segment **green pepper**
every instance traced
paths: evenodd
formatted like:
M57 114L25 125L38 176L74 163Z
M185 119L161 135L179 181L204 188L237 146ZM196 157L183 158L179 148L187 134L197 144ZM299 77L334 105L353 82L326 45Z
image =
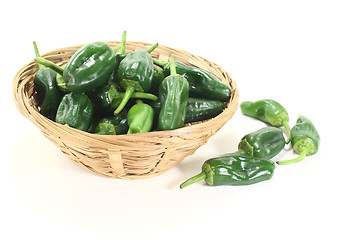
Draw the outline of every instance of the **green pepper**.
M106 43L98 41L85 45L75 52L66 65L65 70L50 61L40 58L36 58L36 61L52 69L64 77L62 78L66 84L66 88L73 92L80 93L86 93L93 89L106 84L115 66L115 52Z
M59 105L56 116L56 122L69 125L69 126L83 131L87 131L91 125L93 114L93 107L91 102L88 97L84 94L80 93L72 93L74 92L64 95Z
M139 49L133 52L127 54L125 58L121 61L119 66L118 71L119 84L121 88L125 90L125 95L121 102L117 108L114 112L115 115L119 114L129 100L133 92L137 91L141 92L145 91L146 92L150 90L152 83L153 72L154 72L153 60L150 54L159 44L155 44L146 50L142 49Z
M120 91L119 87L115 84L110 83L95 89L92 91L88 93L89 97L93 103L95 112L109 113L114 111L117 108L124 97L125 93ZM131 98L137 98L148 99L153 101L157 101L158 97L154 95L149 93L139 92L133 92L130 97Z
M161 69L155 69L154 72L153 76L151 89L148 91L151 93L157 95L159 94L159 89L161 82L165 79L165 75L163 70Z
M58 73L56 73L56 79L57 85L61 92L62 91L64 93L70 93L70 91L66 86L66 84L64 80L62 75ZM64 70L66 66L66 64L65 64L60 67Z
M291 131L289 125L289 118L288 113L282 105L276 101L268 99L265 99L254 102L246 101L240 104L240 108L243 114L260 120L273 126L276 127L284 126L286 131L287 139L287 144L290 140Z
M114 125L110 123L99 123L96 128L94 133L92 134L101 135L116 135L116 130Z
M293 150L299 155L298 157L290 160L286 160L278 161L277 164L282 165L290 164L299 162L303 160L307 156L313 155L317 152L319 148L320 138L319 134L311 120L306 117L301 115L298 118L295 125L291 130L291 142Z
M224 102L216 100L212 100L199 98L195 98L189 97L188 99L187 108L186 112L185 123L189 123L199 121L203 121L217 116L218 115L226 108L227 104Z
M127 132L129 128L128 124L127 115L128 113L126 109L122 109L124 110L119 114L115 116L114 115L105 117L101 119L100 118L99 124L105 123L114 125L115 133L117 135L128 133Z
M189 83L189 96L199 98L203 98L222 101L226 102L230 100L231 94L231 88L225 84L221 82L213 75L209 72L199 68L187 65L179 61L175 61L175 64L177 73L181 75L187 79ZM154 59L154 63L159 66L164 68L165 76L170 75L170 64Z
M37 94L36 95L39 102L40 108L40 113L51 120L55 120L56 113L57 109L62 97L62 94L57 87L56 80L56 72L51 69L47 68L41 64L38 64L39 68L34 77L34 88ZM36 57L40 57L40 55L35 41L33 43Z
M286 143L283 134L281 130L275 127L265 127L250 133L244 136L241 140L238 145L238 152L244 154L255 157L268 160L272 158L276 155L281 151L282 151Z
M170 57L169 59L171 71L171 75L165 78L160 85L159 92L159 97L161 105L161 109L158 118L158 130L171 130L183 127L185 122L186 113L189 91L189 84L186 78L176 73L174 58Z
M202 171L198 174L182 183L179 188L183 188L196 182L203 180L209 185L248 185L271 179L274 173L275 165L272 161L264 159L249 156L238 153L230 153L218 157L212 158L204 162L202 166Z
M149 105L144 103L140 100L137 100L137 103L131 107L127 115L128 122L129 128L127 134L140 133L149 132L152 128L153 120L154 116L154 112L153 108Z

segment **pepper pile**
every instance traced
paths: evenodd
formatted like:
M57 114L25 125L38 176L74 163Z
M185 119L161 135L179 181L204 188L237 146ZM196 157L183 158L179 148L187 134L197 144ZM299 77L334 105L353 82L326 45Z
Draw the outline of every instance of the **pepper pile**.
M176 61L170 56L169 62L161 62L152 58L151 53L159 44L155 44L148 49L139 49L132 52L125 52L126 34L125 30L120 45L112 48L105 42L95 42L85 45L75 52L66 64L61 66L40 57L36 43L34 42L36 58L39 68L34 77L34 86L38 100L41 114L54 121L77 129L95 134L110 135L140 133L152 131L171 130L183 127L187 123L205 120L216 116L222 112L226 107L231 95L230 87L220 82L217 78L207 71Z
M296 159L277 161L278 165L292 164L302 160L307 156L313 155L317 152L319 147L320 137L312 122L304 116L299 116L294 126L290 130L288 112L281 104L273 100L267 99L254 102L245 101L240 104L240 108L243 114L271 125L245 135L240 141L236 152L209 159L202 166L202 171L198 174L182 183L179 188L183 188L201 180L205 180L208 185L248 185L271 179L274 173L275 167L275 161L270 160L283 150L286 144L291 142L292 148L299 155ZM287 138L285 141L282 130L277 127L284 126Z

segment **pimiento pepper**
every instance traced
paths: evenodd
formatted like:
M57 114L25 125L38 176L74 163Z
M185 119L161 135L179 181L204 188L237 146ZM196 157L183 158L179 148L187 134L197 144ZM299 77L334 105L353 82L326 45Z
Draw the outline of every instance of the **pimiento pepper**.
M84 131L88 130L92 121L93 113L93 107L91 102L88 97L84 94L80 93L75 93L71 92L71 93L64 95L59 105L56 116L56 122L63 124L69 125L71 127Z
M189 96L193 97L210 99L228 102L231 96L231 88L225 84L221 82L213 75L209 72L199 68L187 65L179 61L175 61L176 72L184 77L188 80L189 84ZM164 69L165 76L168 76L170 73L170 66L167 62L162 62L154 58L154 64L158 65Z
M109 123L99 123L96 128L94 133L92 134L101 135L116 135L116 133L115 126L113 124Z
M64 77L62 78L66 84L66 88L72 92L81 93L85 93L93 89L104 85L108 80L113 71L115 64L115 54L108 44L99 41L84 45L74 53L67 63L65 69L63 69L50 61L40 58L36 58L36 61L52 69Z
M55 120L56 112L59 104L62 98L62 94L57 87L56 78L56 72L51 69L47 68L41 64L38 63L39 69L34 76L34 88L37 93L37 98L39 102L40 108L40 113L51 120ZM33 43L36 57L40 57L40 56L35 40Z
M153 108L149 105L144 103L140 100L137 100L137 103L131 107L127 115L127 117L129 128L127 134L140 133L149 132L152 128L153 120L154 116L154 112Z
M189 123L193 122L206 120L214 117L218 115L225 109L227 105L226 103L221 101L198 98L189 97L188 99L187 108L186 112L185 123Z
M123 109L121 113L115 116L113 115L105 117L101 119L100 118L99 124L106 123L111 124L114 126L115 132L116 135L125 134L126 134L129 128L127 118L128 111L125 109Z
M148 91L151 93L157 95L159 94L159 89L161 82L165 79L165 75L163 70L159 69L155 69L153 74L152 85L150 90Z
M289 118L288 113L282 105L276 101L269 99L262 99L264 100L259 100L255 102L245 101L240 104L240 108L243 114L257 119L269 124L275 127L279 127L284 126L286 131L287 139L287 144L290 140L291 132L289 125Z
M154 69L153 60L150 54L159 44L155 44L146 50L144 49L139 49L133 52L127 54L125 58L121 61L119 66L118 71L119 84L121 88L125 90L125 95L121 102L117 108L114 112L115 115L119 114L129 100L132 93L136 91L142 92L144 91L146 92L150 90L152 84L152 80Z
M315 154L319 150L320 137L317 130L311 120L306 117L301 115L298 118L295 125L291 130L291 142L293 150L299 155L298 157L290 160L277 161L277 164L282 165L290 164L299 162L303 160L307 156Z
M206 184L211 185L248 185L271 179L274 173L275 165L272 161L264 159L258 158L253 157L239 153L230 153L218 157L212 158L204 162L202 166L202 171L198 174L182 183L179 188L183 188L201 180L205 180Z
M171 130L183 127L185 122L186 113L189 91L189 84L186 78L178 74L177 74L173 57L170 57L169 60L170 64L170 68L171 74L164 79L160 85L159 90L159 97L161 105L161 109L158 118L158 130Z
M115 84L109 83L111 84L107 84L95 89L88 94L89 97L93 103L95 112L109 113L114 111L117 108L124 97L125 93L121 91L117 85ZM153 101L157 101L158 97L154 95L149 93L139 92L133 92L130 97L131 98L135 98L148 99Z
M244 154L255 157L268 160L272 158L277 155L281 151L282 151L286 143L283 134L281 130L275 127L265 127L258 130L245 135L240 141L238 145L238 152Z

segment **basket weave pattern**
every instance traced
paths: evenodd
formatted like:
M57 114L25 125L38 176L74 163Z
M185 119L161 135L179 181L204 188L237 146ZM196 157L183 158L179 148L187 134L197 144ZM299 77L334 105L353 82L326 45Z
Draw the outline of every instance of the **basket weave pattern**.
M32 61L19 70L13 81L13 95L16 106L23 115L37 126L47 138L55 144L76 164L92 172L105 177L128 179L132 179L152 177L163 173L176 165L186 157L192 154L223 126L234 114L238 106L239 95L236 84L224 70L214 63L196 55L181 50L159 45L152 53L153 57L166 62L171 55L177 60L206 70L215 75L218 79L231 87L232 95L227 107L221 114L214 118L201 122L189 124L182 128L170 131L164 131L125 135L95 135L59 124L48 119L40 114L35 96L33 78L38 68L37 64ZM82 45L54 50L41 56L60 65L67 62L70 58ZM131 52L137 49L146 49L153 44L139 42L126 42L126 51ZM121 43L113 41L107 43L112 47Z

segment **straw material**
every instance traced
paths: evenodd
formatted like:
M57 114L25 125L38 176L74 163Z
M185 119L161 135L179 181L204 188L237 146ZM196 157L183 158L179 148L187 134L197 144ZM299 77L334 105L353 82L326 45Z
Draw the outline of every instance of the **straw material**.
M161 174L175 166L186 157L192 154L223 126L234 114L238 106L239 95L236 84L231 78L229 74L216 64L199 56L177 49L159 45L152 53L153 57L166 62L171 55L177 60L206 70L212 73L221 81L231 87L232 95L227 107L221 114L214 118L201 122L189 124L182 128L170 131L162 131L125 135L95 135L56 123L41 115L38 108L34 90L33 77L38 69L37 63L32 61L19 70L13 81L13 97L19 111L42 131L43 135L55 144L76 164L92 172L105 177L127 179L135 179L151 177ZM67 62L70 58L83 44L54 50L41 56L60 65ZM139 42L126 42L126 51L131 52L137 49L146 49L153 44ZM121 43L113 41L107 43L112 47Z

